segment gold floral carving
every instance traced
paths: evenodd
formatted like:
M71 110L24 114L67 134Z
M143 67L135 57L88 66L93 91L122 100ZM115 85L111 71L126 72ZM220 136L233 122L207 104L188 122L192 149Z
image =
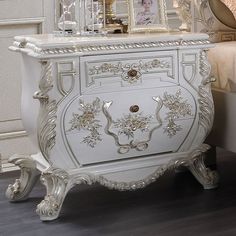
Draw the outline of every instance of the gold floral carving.
M96 97L96 100L91 103L89 103L85 104L83 100L79 99L80 109L83 113L82 114L74 113L72 114L72 118L70 122L71 126L69 130L70 131L77 129L75 130L87 130L90 134L85 137L84 137L82 142L93 148L94 148L98 141L101 141L101 135L99 132L99 128L101 127L100 122L96 117L100 112L101 111L100 104L100 99Z
M165 91L163 98L163 104L169 111L166 116L165 120L169 121L168 122L167 126L164 128L164 132L170 137L174 136L177 132L178 131L182 130L182 128L180 125L176 124L176 120L182 117L191 116L192 114L191 109L192 111L191 105L185 100L181 97L181 90L178 90L175 95L166 93Z
M150 61L146 61L140 60L138 62L128 63L117 62L115 63L103 63L102 65L96 66L92 66L89 70L89 75L91 76L96 75L100 75L110 73L114 75L120 75L123 80L128 82L132 84L140 80L142 75L142 73L147 72L154 69L166 69L170 68L170 63L166 61L158 59L154 59Z

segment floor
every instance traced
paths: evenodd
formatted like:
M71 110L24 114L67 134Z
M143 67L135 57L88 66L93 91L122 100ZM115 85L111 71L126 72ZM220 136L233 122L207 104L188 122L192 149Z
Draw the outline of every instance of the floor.
M75 235L82 236L174 236L200 236L204 235L225 236L236 236L236 154L221 152L218 158L218 163L217 168L219 171L221 179L219 188L212 190L203 190L200 185L189 172L178 173L170 172L163 176L156 182L142 190L131 192L121 192L110 190L98 185L90 186L82 185L75 188L70 192L65 200L60 217L60 218L54 221L45 223L41 222L35 212L36 205L42 200L45 193L44 187L39 183L36 186L27 201L19 203L9 203L4 194L8 184L13 182L19 173L15 172L7 173L0 175L0 236L60 236L64 235L69 236Z

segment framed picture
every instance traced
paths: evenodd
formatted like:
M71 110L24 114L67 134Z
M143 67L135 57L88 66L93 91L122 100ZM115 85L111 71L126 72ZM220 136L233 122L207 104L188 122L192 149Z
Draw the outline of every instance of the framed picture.
M129 32L141 32L162 31L168 31L168 26L166 10L166 4L165 0L129 0Z

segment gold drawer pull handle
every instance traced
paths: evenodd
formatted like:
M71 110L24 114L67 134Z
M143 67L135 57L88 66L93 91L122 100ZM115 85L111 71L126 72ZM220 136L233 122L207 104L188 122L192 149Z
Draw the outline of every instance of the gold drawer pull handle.
M135 113L139 111L139 106L137 105L132 105L130 108L130 112Z

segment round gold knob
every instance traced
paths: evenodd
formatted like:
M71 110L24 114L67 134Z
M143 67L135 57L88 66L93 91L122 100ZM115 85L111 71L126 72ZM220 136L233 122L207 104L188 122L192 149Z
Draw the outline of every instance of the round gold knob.
M133 113L140 111L139 110L139 106L137 105L133 105L130 107L130 111Z
M138 73L138 71L134 69L132 69L128 71L127 74L129 77L136 77Z

